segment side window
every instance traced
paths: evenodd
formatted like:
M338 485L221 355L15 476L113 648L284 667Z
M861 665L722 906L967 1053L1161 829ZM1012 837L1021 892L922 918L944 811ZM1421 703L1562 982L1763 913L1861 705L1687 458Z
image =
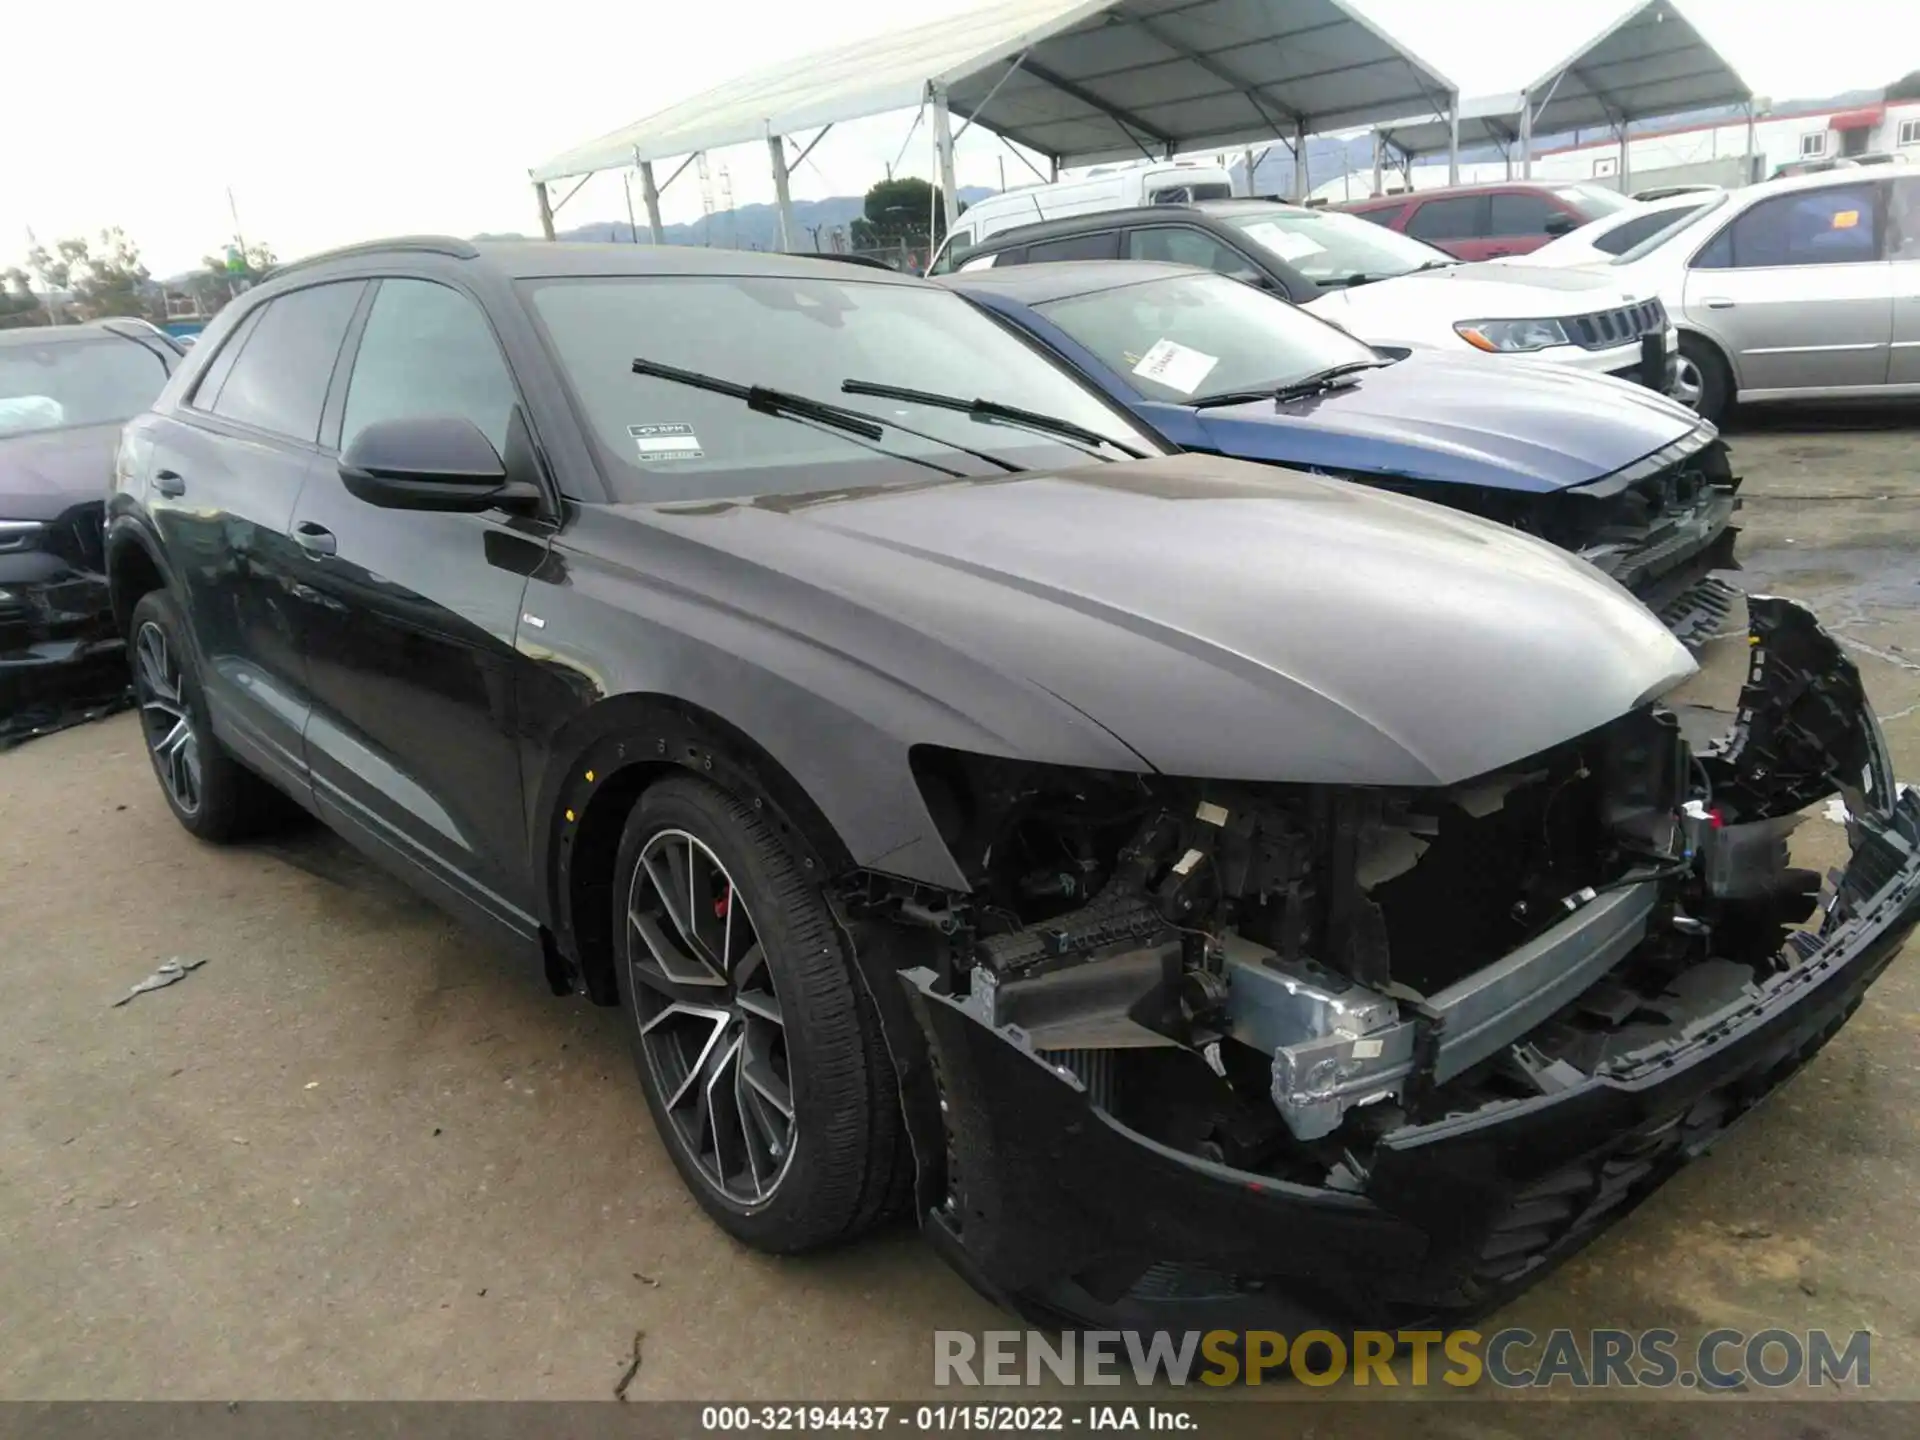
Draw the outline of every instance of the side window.
M1246 257L1203 231L1185 226L1163 226L1129 232L1127 239L1127 258L1193 265L1237 278L1255 270Z
M1039 263L1055 261L1118 259L1118 232L1109 230L1069 237L1063 239L1032 244L1028 249L1027 263Z
M209 411L214 408L222 388L238 357L253 331L265 307L251 311L237 326L199 378L189 403L192 407Z
M1371 223L1387 228L1392 228L1406 208L1403 204L1380 206L1346 212Z
M970 227L952 231L937 257L927 270L928 276L951 273L955 268L954 260L974 243Z
M1725 241L1728 247L1725 258L1716 263L1737 268L1760 268L1876 261L1878 256L1880 186L1866 183L1783 194L1760 201L1735 219L1694 263L1713 267L1706 257Z
M295 439L314 442L331 377L345 332L363 291L362 281L322 284L276 297L265 307L211 407L215 414Z
M1485 196L1463 196L1425 201L1417 206L1405 228L1405 233L1422 240L1455 240L1479 238L1485 223Z
M473 301L447 286L422 280L391 279L381 282L359 344L348 389L341 432L343 448L370 423L398 418L459 417L472 421L499 451L504 449L508 427L517 396L507 367L484 315Z
M1893 260L1920 263L1920 177L1909 177L1892 181L1888 236L1889 255Z
M1678 207L1637 216L1625 221L1592 241L1594 248L1608 254L1621 255L1661 231L1683 223L1697 212L1697 208Z
M1501 237L1536 236L1547 233L1548 221L1562 212L1543 196L1524 192L1498 192L1492 195L1487 235Z

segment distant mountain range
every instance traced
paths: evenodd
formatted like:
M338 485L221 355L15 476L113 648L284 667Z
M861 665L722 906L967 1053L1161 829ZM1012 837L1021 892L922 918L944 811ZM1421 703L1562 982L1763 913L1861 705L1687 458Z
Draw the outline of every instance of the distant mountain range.
M663 226L666 244L745 249L772 250L780 249L778 211L772 204L754 204L704 217L694 222ZM795 231L789 248L804 250L832 248L828 237L836 228L846 232L854 219L863 215L864 196L835 196L820 200L794 200L792 208ZM556 238L563 241L631 243L648 237L645 219L638 217L638 237L627 221L598 221L557 231ZM957 192L962 203L970 204L996 192L984 187L964 187ZM517 232L476 235L475 240L529 238Z

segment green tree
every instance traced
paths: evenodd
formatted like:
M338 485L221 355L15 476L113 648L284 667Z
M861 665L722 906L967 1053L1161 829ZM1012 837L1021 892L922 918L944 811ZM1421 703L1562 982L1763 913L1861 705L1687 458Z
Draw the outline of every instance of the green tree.
M875 183L863 199L863 215L851 221L850 234L855 248L866 249L903 242L925 244L928 238L930 217L933 225L932 243L936 246L945 236L944 217L936 201L937 191L928 181L914 177L900 177Z
M39 296L32 291L28 274L18 265L0 272L0 328L46 325L51 322L42 305Z
M203 255L203 270L195 273L186 283L203 314L211 316L233 298L260 281L277 262L277 256L270 245L262 243L247 244L243 250L236 242L224 256Z
M28 254L27 266L47 290L72 292L72 309L78 318L89 319L107 316L146 316L151 309L151 282L137 247L118 226L100 232L98 250L86 238L70 237L57 241L52 252L37 243Z

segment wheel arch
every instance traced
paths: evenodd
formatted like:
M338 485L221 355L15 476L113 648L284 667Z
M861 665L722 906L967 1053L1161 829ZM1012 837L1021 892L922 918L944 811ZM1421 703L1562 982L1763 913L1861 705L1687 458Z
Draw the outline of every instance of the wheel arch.
M1691 339L1708 347L1712 350L1724 368L1730 384L1729 402L1735 399L1741 386L1740 374L1730 349L1723 341L1710 332L1693 323L1676 323L1676 330L1681 341Z
M758 742L724 717L690 702L666 695L630 694L606 699L574 720L555 744L532 811L536 873L542 876L555 942L575 984L598 1004L618 1003L613 973L612 888L621 832L640 795L657 780L677 773L698 775L768 815L805 870L824 880L853 868L850 851L803 786Z
M105 553L110 602L117 632L125 636L129 627L133 610L143 596L159 588L178 594L171 568L157 544L138 523L123 520L110 528L105 537Z

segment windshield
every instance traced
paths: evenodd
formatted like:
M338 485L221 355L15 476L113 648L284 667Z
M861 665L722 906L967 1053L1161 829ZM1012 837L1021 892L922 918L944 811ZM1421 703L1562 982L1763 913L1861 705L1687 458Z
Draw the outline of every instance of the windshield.
M1059 468L1093 463L1086 449L1069 441L919 403L849 397L839 387L850 377L946 395L982 398L1052 415L1151 454L1163 450L1092 391L956 295L929 287L814 277L681 275L572 278L524 282L530 301L579 404L618 499L660 501L803 493L925 479L930 470L880 454L844 431L749 408L740 400L632 372L635 357L748 385L778 389L925 432L936 441L889 428L885 448L972 473L997 473L955 447L982 450L1022 468Z
M1292 210L1277 207L1271 211L1254 210L1214 216L1317 283L1346 281L1356 276L1378 279L1409 273L1425 266L1452 265L1454 258L1417 240L1344 212Z
M1669 218L1669 222L1621 253L1609 263L1617 265L1630 264L1660 248L1701 218L1711 214L1726 204L1730 197L1725 193L1702 196L1700 205L1675 209Z
M1554 193L1569 204L1574 206L1591 220L1630 208L1637 203L1628 196L1604 186L1588 184L1571 184L1554 187Z
M136 342L103 335L97 339L0 343L0 435L117 422L132 418L149 407L169 378L166 363L156 352Z
M1036 309L1148 399L1184 403L1201 396L1253 389L1274 389L1336 365L1375 361L1377 354L1349 334L1281 300L1221 275L1196 273L1144 281L1036 305Z

